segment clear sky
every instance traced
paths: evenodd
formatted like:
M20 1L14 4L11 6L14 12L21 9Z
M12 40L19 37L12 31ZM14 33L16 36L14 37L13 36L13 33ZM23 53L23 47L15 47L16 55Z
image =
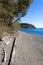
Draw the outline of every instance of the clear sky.
M29 9L28 10L26 15L22 18L21 19L22 24L23 23L27 23L35 25L37 28L43 28L43 0L33 0L33 3L31 4Z

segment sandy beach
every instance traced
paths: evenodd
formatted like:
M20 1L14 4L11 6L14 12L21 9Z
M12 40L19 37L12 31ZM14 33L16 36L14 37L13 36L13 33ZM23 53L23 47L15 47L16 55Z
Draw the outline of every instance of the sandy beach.
M15 43L13 51L13 53L11 61L11 65L43 65L43 38L41 38L34 36L33 35L22 32L18 31L16 37ZM13 38L11 38L12 40L10 40L10 44L8 44L6 48L7 50L7 55L9 59L9 53L8 53L10 50L12 46L11 47L12 43ZM4 64L4 65L8 65L6 64ZM7 60L8 62L8 59ZM2 64L2 65L3 65L3 64Z
M22 32L19 31L18 33L19 33L18 37L16 38L15 45L15 49L14 62L13 60L14 64L15 65L43 65L43 38L41 38L34 36L33 35Z

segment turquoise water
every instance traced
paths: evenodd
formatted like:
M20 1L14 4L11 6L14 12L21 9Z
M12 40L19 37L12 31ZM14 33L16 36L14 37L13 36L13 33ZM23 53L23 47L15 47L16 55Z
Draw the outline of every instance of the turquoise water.
M23 32L25 32L33 35L36 36L43 38L43 28L31 29L24 29L24 28L20 30Z

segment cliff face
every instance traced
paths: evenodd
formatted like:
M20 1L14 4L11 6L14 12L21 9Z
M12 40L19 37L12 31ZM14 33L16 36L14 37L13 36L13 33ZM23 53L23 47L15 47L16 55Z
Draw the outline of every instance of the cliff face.
M25 23L20 23L21 28L36 28L34 25Z

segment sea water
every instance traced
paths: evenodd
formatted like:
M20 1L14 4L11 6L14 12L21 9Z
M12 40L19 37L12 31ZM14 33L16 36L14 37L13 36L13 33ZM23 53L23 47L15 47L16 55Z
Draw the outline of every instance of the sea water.
M43 38L43 28L39 28L33 29L24 28L20 30L20 31L28 33L33 35L36 36Z

